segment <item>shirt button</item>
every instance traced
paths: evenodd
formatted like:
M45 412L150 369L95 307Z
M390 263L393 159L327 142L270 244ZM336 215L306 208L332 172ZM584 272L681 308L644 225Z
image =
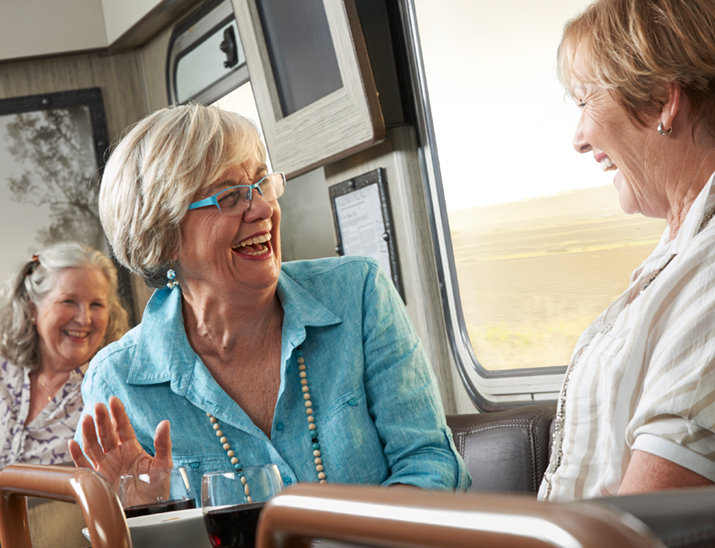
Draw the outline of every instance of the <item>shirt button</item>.
M286 485L291 485L292 483L292 481L291 477L287 476L286 475L283 479L283 483Z
M282 422L278 422L276 426L276 429L279 431L283 431L284 428L284 424Z
M348 402L349 405L351 406L355 406L356 404L356 400L353 398L351 398Z
M190 465L191 468L198 468L200 466L200 462L191 462Z

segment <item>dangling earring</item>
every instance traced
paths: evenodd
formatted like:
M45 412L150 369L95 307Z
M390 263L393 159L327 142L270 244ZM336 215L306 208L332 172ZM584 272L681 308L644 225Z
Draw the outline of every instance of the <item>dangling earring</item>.
M667 136L671 134L672 130L672 126L666 131L665 132L664 127L662 121L658 126L657 130L659 134L663 136Z
M168 278L167 287L172 290L173 288L179 285L179 283L176 279L176 273L173 268L173 261L170 261L170 266L167 272L167 280Z

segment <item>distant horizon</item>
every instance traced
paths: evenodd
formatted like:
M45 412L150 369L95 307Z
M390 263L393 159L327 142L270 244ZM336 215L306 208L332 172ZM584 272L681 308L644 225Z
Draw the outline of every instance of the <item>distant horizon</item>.
M449 221L463 313L475 356L485 368L493 370L515 368L566 365L580 333L628 286L630 274L656 247L666 227L665 220L625 214L619 207L616 189L605 185L493 206L473 207L450 213Z

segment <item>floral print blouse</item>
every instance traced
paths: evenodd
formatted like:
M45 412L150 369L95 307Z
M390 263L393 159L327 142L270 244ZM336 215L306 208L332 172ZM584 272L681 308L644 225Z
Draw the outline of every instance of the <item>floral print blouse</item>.
M81 384L84 376L80 369L71 371L67 382L55 396L29 424L26 423L30 406L30 388L29 369L16 366L6 361L0 367L0 443L2 447L0 454L0 469L14 463L49 464L59 464L71 461L68 445L68 441L73 438L83 407L81 392Z

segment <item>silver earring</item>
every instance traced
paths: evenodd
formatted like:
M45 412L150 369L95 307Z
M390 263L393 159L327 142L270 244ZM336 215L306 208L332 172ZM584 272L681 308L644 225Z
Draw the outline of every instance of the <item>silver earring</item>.
M179 285L178 279L177 281L176 278L176 274L173 268L173 261L172 261L166 275L168 280L167 285L167 286L170 290Z
M667 136L671 134L672 130L672 125L666 132L664 129L663 122L659 123L659 124L657 129L659 134L663 136Z

